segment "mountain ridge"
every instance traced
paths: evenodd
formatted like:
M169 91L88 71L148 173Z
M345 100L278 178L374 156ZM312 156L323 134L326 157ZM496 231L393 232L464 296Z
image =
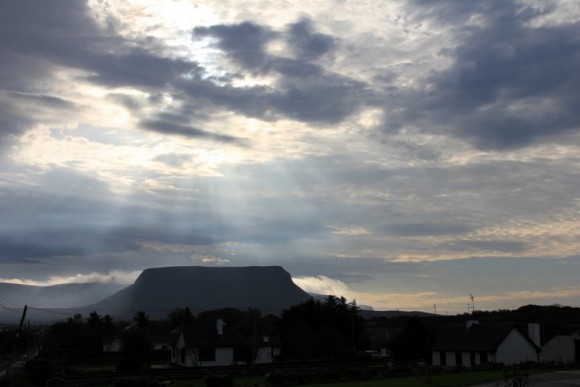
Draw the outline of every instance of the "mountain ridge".
M311 298L312 297L293 282L290 274L280 266L211 267L205 266L172 266L145 269L134 283L97 303L87 306L96 310L115 312L142 310L155 314L177 308L189 307L193 312L230 307L241 309L256 308L266 313L275 313Z

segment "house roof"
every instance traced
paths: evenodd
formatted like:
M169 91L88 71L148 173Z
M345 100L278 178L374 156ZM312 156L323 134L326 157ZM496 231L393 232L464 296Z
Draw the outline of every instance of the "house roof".
M215 325L201 324L197 324L193 325L185 325L181 328L181 332L183 335L186 347L233 347L242 343L235 333L225 328L222 335L218 334Z
M526 334L522 333L516 325L511 323L499 323L497 324L475 324L468 328L464 325L450 325L438 327L436 341L432 348L433 350L446 351L494 352L496 352L498 348L508 335L515 329L537 352L540 349L528 338Z

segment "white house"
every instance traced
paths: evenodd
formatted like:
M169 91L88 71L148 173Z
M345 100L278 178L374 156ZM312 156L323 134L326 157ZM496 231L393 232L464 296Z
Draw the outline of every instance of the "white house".
M454 325L438 327L436 344L432 347L432 365L439 366L457 367L455 366L470 367L487 363L501 363L509 365L530 361L537 362L539 354L539 346L532 339L513 324L480 324L476 321L468 321L466 325ZM539 331L534 323L530 328L534 338L539 340L539 336L534 335Z
M580 333L576 333L572 335L564 335L556 336L542 346L542 362L551 362L564 363L568 364L573 363L580 362Z
M264 336L252 347L251 338L239 337L235 332L228 330L222 319L218 319L215 326L188 325L181 328L171 351L171 362L176 365L186 367L225 366L240 364L246 364L253 351L255 355L254 360L255 364L271 363L280 353L280 347L277 342L268 336Z
M268 364L273 362L276 357L280 355L280 346L277 340L274 339L269 336L262 336L260 342L256 344L256 351L254 363L257 364Z

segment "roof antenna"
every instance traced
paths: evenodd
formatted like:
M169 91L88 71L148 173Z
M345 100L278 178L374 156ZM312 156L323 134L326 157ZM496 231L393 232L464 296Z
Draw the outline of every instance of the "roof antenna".
M470 309L471 309L471 314L473 314L475 309L474 297L473 294L470 294L470 296L471 304L468 304L468 314Z

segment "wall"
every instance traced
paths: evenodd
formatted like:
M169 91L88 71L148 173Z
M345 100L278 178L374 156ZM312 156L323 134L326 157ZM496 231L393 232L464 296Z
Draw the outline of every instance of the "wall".
M575 362L574 336L556 336L542 347L542 362L554 362L571 363Z
M508 365L517 364L522 362L531 361L538 362L538 357L536 351L532 345L520 332L513 328L512 330L500 345L496 353L496 357L495 361L498 363L502 363Z

